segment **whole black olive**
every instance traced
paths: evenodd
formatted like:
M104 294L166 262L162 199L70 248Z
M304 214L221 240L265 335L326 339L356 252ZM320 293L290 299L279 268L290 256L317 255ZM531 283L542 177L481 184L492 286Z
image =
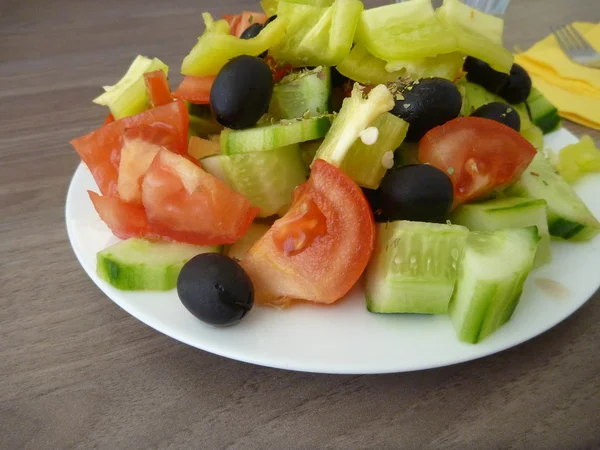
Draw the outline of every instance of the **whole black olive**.
M515 104L523 102L527 99L531 91L532 85L532 81L529 75L524 68L517 64L513 64L508 80L502 87L498 93L499 95L510 103Z
M213 83L210 94L210 105L217 121L223 126L235 129L241 129L253 126L268 110L273 91L273 81L271 69L263 60L257 57L244 55L232 59L224 65L217 75Z
M471 115L472 116L490 119L501 123L508 126L518 132L520 131L520 117L516 110L510 105L500 102L493 102L484 105L475 110Z
M253 306L254 298L254 289L250 279L244 270L235 260L218 253L208 253L195 256L184 265L178 277L177 288L178 296L185 307L197 318L209 324L218 326L229 325L239 322Z
M505 73L499 72L493 69L485 62L474 57L468 56L465 60L463 67L463 70L467 73L466 77L468 81L480 85L490 92L493 93L498 93L502 87L507 81L509 76Z
M439 222L444 220L453 203L453 183L447 174L441 170L428 164L414 164L396 168L388 171L384 177L377 191L378 197L373 201L380 211L380 220L390 221L403 220L430 222Z
M457 86L448 80L441 78L425 78L416 81L401 91L402 98L395 101L395 106L390 112L410 123L406 138L406 142L416 142L429 130L457 117L460 112L462 104L462 98Z

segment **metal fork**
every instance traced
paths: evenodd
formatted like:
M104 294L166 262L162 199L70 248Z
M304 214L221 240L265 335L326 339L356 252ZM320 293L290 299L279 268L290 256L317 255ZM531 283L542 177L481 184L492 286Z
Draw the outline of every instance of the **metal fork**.
M563 27L551 27L552 32L562 49L570 59L579 64L594 68L600 68L600 53L594 49L584 37L571 25L567 25Z

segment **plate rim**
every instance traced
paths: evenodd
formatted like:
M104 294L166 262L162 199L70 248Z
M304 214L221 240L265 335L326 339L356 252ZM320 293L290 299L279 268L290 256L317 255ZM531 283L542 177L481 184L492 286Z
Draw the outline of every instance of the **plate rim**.
M151 316L134 309L129 303L121 298L111 295L110 289L113 289L108 283L98 277L95 270L89 270L84 262L83 251L75 243L73 224L69 217L73 217L72 209L74 205L74 182L79 174L87 169L84 163L80 162L70 179L65 201L65 221L70 245L81 267L88 276L101 291L107 297L130 315L147 326L169 337L192 347L233 360L265 367L307 373L358 375L397 373L410 372L444 367L476 360L513 348L544 334L559 324L567 320L582 307L600 290L600 285L585 295L587 299L570 311L567 315L559 317L547 323L539 330L523 339L519 339L488 349L476 354L466 354L460 357L451 357L441 358L436 362L417 364L408 367L390 366L387 370L378 367L371 370L365 369L355 370L351 368L346 369L333 367L325 368L320 364L309 363L291 364L274 360L261 360L232 351L225 348L208 345L191 340L186 337L173 332L172 328L166 326L160 321L153 320ZM562 127L545 137L560 133L565 134L570 140L578 138L566 128Z

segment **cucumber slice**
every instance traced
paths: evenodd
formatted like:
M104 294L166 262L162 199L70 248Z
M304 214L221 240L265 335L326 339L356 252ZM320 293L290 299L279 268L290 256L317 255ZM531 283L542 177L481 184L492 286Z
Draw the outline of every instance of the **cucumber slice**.
M457 334L460 340L469 343L476 343L488 336L510 319L518 303L524 283L532 267L539 239L536 227L530 227L519 229L507 229L490 232L472 232L467 239L464 255L458 267L458 277L455 290L450 305L449 312Z
M328 113L329 109L329 99L331 84L331 79L329 67L320 66L314 69L302 71L285 76L281 81L274 86L272 99L270 105L269 114L276 119L293 119L309 116L316 116Z
M530 124L529 128L521 129L520 134L532 144L538 151L542 151L544 148L544 141L543 132L537 125Z
M560 126L561 120L556 107L546 99L540 91L533 87L526 101L533 123L542 130L543 133L546 134L557 129Z
M231 154L255 152L272 150L281 147L324 137L327 133L331 126L332 117L329 115L305 119L289 120L283 120L277 124L264 126L242 130L236 130L226 129L222 131L220 139L221 151L224 154Z
M367 309L372 312L383 313L407 313L446 314L454 288L456 277L456 267L462 255L465 242L469 233L468 229L462 226L402 221L377 224L377 240L373 256L367 268L365 291L367 302Z
M132 63L124 76L114 85L104 87L105 92L93 100L94 103L101 105L108 106L112 114L116 120L141 113L149 108L149 101L146 86L144 80L144 73L160 70L164 71L168 76L168 66L157 58L151 59L139 54Z
M335 166L340 167L350 148L359 137L361 132L367 128L381 115L391 110L394 105L394 99L392 95L384 85L378 85L369 92L367 100L363 98L363 92L360 86L355 82L352 92L351 97L344 99L342 107L325 138L315 157L325 160ZM381 160L373 160L368 163L375 165L381 165Z
M474 231L492 231L509 228L522 228L530 226L536 226L540 237L540 241L537 249L534 266L538 267L551 261L551 255L550 238L547 221L547 204L545 200L541 199L517 198L493 199L485 202L462 205L451 214L451 222L463 225Z
M270 226L265 224L253 223L250 226L247 232L240 239L230 246L226 251L227 256L240 261L244 258L250 248L269 230Z
M178 275L185 263L194 256L204 253L221 252L222 246L199 246L182 243L157 241L151 242L141 239L132 238L113 245L97 253L97 275L119 290L151 290L162 291L172 289L176 287Z
M360 186L372 189L377 189L389 166L384 163L385 157L389 152L390 157L393 157L393 153L400 145L403 141L408 130L408 123L394 115L390 113L384 113L371 124L378 129L378 139L373 145L366 145L359 137L350 148L340 167L342 171L356 182Z
M218 155L203 159L201 163L205 170L226 183L234 190L249 199L252 205L260 208L259 217L267 217L275 214L284 215L291 201L293 190L307 179L307 170L300 154L299 146L297 144L269 151L237 154L231 155Z
M590 240L600 232L600 224L569 184L555 171L551 164L542 153L538 153L524 172L519 181L507 189L508 195L524 196L546 200L548 207L548 226L550 235L568 240L583 241Z
M317 139L319 140L315 140L304 142L299 144L300 146L300 151L302 159L308 171L311 164L317 152L323 141L322 139Z

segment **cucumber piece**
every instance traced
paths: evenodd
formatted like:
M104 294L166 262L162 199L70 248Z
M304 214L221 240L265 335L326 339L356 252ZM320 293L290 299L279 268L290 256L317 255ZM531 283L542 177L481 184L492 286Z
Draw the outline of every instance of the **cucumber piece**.
M316 140L309 141L298 144L300 145L300 151L302 159L308 171L311 164L317 152L323 141L323 139L318 139Z
M331 77L329 67L320 66L314 69L298 72L290 74L281 79L281 81L274 86L272 98L269 109L269 115L277 119L291 119L321 115L329 112L329 100L331 85Z
M361 133L367 128L381 115L391 110L394 105L394 99L392 95L384 85L378 85L369 92L367 99L363 99L363 91L359 84L355 83L352 92L351 97L344 99L342 107L325 138L315 157L322 159L337 167L340 167L348 152ZM373 160L368 163L375 165L381 165L381 160Z
M454 288L456 277L456 267L462 255L465 242L469 233L468 229L462 226L404 221L377 224L377 239L374 253L366 272L365 293L368 311L380 313L407 313L440 314L446 313Z
M236 130L226 129L222 131L220 139L221 152L224 154L231 154L267 151L289 145L321 138L326 135L331 126L332 117L329 115L305 119L287 120L283 120L276 124L263 126L242 130Z
M557 237L568 240L581 241L590 240L600 232L600 224L576 193L571 185L564 180L554 169L551 164L542 153L538 153L524 172L518 182L509 187L506 192L510 195L525 196L532 198L545 200L547 204L548 227L551 236Z
M270 226L265 224L252 223L246 233L237 241L226 249L226 255L236 260L241 261L245 256L250 248L269 230Z
M97 275L119 290L149 290L162 291L172 289L176 287L178 275L185 263L190 259L198 254L215 252L220 254L222 246L198 246L184 243L156 241L152 242L141 239L132 238L113 245L97 253Z
M543 151L544 147L544 139L542 130L536 125L530 124L531 125L527 128L520 130L520 134L528 141L539 151Z
M527 99L526 102L533 123L542 130L543 134L546 134L555 130L560 127L561 121L557 108L545 98L541 92L534 87L532 87L530 94Z
M561 149L558 156L558 162L557 167L560 174L567 182L571 183L588 173L596 173L600 172L600 151L596 147L594 142L590 136L584 134L578 143L568 145Z
M538 267L549 262L551 258L550 238L547 221L547 202L542 199L518 198L491 199L483 202L462 205L452 212L450 219L453 223L465 226L474 231L492 231L509 228L522 228L530 226L536 226L540 237L540 241L537 249L534 266Z
M115 85L109 86L104 86L105 93L95 98L93 102L100 105L108 106L112 114L116 120L141 113L149 108L149 99L144 79L144 73L160 70L164 71L165 75L168 75L168 66L157 58L151 59L139 54L132 63L125 74Z
M231 155L217 155L203 159L201 163L205 170L226 183L235 191L249 199L252 205L260 208L259 217L267 217L275 214L284 215L292 199L292 193L297 186L307 180L307 170L301 156L298 144L295 144L269 151L237 154Z
M385 155L389 153L392 158L393 153L400 145L403 141L408 130L408 123L394 115L390 113L384 113L375 120L371 126L378 128L378 139L373 145L366 145L359 137L350 148L340 167L342 171L356 182L360 186L372 189L377 189L389 166L384 164Z
M473 232L468 236L463 257L458 266L458 277L449 310L459 340L470 343L476 343L488 336L509 320L518 303L526 279L532 267L539 239L536 226L518 229L507 229L490 232Z

